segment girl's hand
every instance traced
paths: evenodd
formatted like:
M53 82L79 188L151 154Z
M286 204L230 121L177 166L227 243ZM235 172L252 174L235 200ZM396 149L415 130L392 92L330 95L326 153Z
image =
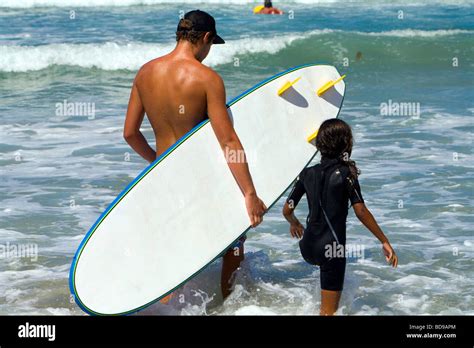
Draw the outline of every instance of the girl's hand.
M292 237L292 238L296 238L301 239L303 235L304 229L304 228L300 222L298 221L290 224L290 233Z
M383 248L383 252L388 263L394 267L394 268L397 267L398 263L398 258L389 242L384 242L382 246Z

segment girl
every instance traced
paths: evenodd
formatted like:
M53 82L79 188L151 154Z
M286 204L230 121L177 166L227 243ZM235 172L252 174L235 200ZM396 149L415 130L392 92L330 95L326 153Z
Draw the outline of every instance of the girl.
M353 138L350 126L344 121L337 119L329 119L322 123L316 138L316 146L321 155L321 163L304 169L297 179L283 209L283 214L290 225L290 233L292 237L301 239L299 243L302 256L309 264L320 266L321 296L320 315L332 315L336 312L343 287L346 261L345 253L338 252L341 248L345 251L346 235L346 220L349 200L358 218L375 236L382 244L382 249L388 263L394 267L398 265L398 259L387 238L364 203L358 181L359 172L354 161L350 160L353 142ZM304 194L307 196L309 212L306 222L306 230L301 224L294 214L294 210Z

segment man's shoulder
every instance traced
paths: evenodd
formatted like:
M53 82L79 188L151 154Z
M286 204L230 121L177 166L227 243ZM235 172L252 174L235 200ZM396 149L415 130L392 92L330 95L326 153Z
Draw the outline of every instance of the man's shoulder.
M197 61L183 61L178 64L182 68L181 73L191 78L194 84L201 84L205 86L210 86L211 88L224 85L223 81L219 74L211 68ZM169 71L176 68L176 61L171 60L164 57L160 57L152 60L144 64L138 71L135 78L136 82L144 79L148 79L151 75L162 74L166 71Z
M215 71L211 68L201 64L201 66L195 75L196 75L200 83L202 83L205 89L209 91L211 90L215 91L224 88L224 83L222 77Z
M163 65L166 64L167 61L166 56L160 56L162 57L155 58L147 62L141 66L138 72L140 73L141 72L146 71L152 69L154 69Z
M199 64L202 66L200 68L202 69L201 74L202 78L207 82L221 82L223 81L220 75L215 71L211 68L203 64Z
M148 75L155 69L160 65L162 64L162 57L160 57L149 61L141 66L137 72L135 79L135 81L139 80L139 79Z

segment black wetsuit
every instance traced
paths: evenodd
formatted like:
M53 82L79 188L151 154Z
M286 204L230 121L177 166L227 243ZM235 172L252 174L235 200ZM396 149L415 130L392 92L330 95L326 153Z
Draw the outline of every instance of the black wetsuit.
M341 291L343 287L346 259L345 254L346 232L346 220L348 212L348 201L352 204L364 202L357 179L351 178L349 167L337 159L327 159L323 158L320 164L306 168L301 172L287 200L289 206L296 207L302 196L306 193L309 209L309 213L306 221L307 225L299 245L303 257L308 263L320 266L321 289L328 290ZM343 248L344 256L332 251Z

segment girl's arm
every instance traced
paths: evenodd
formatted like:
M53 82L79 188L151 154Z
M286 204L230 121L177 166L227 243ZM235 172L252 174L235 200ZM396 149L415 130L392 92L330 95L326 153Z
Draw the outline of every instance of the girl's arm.
M303 183L303 179L305 175L305 168L299 175L295 182L293 187L284 205L282 213L287 221L290 223L290 233L293 238L302 238L304 230L304 228L294 214L294 211L300 200L305 193L305 188Z
M300 222L294 214L294 210L295 208L290 199L290 203L286 202L285 203L282 212L285 218L290 224L290 233L293 238L302 238L304 230L304 228Z
M383 249L387 262L393 266L393 267L397 267L398 263L398 258L389 242L388 238L385 235L377 223L375 219L369 210L364 203L356 203L352 206L357 217L369 231L373 233L376 238L382 243Z

